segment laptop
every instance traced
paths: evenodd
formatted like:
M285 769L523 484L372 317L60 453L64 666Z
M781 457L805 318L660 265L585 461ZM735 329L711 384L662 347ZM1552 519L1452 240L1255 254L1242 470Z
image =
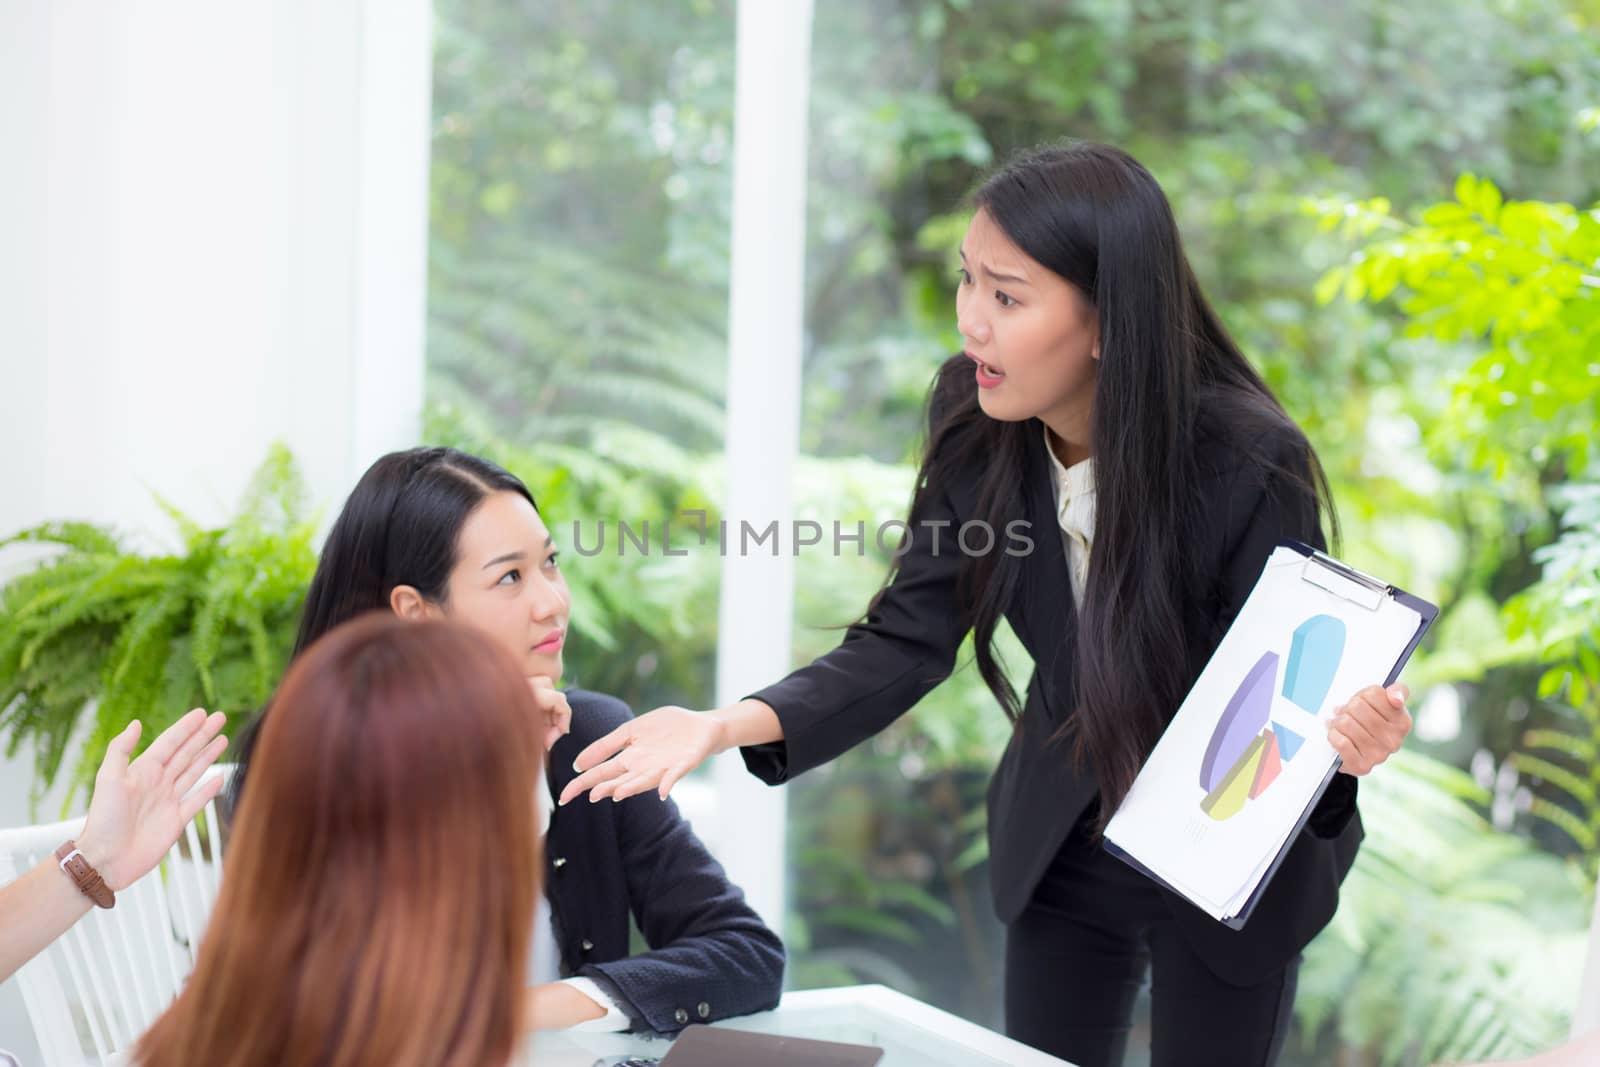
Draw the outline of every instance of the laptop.
M692 1025L682 1031L660 1063L660 1067L875 1067L883 1058L884 1050L876 1047Z

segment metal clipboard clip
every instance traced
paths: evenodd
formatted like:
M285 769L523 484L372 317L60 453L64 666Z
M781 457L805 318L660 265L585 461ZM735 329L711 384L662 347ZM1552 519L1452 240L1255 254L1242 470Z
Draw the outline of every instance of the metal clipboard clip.
M1313 550L1304 562L1301 579L1370 611L1377 611L1385 599L1394 593L1391 585L1355 569L1318 550Z

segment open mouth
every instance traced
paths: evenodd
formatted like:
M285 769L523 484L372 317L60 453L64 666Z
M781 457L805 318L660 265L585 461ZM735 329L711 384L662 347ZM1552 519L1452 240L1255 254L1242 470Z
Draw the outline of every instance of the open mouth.
M969 352L965 354L976 363L976 374L978 382L981 386L988 387L999 383L1004 377L1004 372Z

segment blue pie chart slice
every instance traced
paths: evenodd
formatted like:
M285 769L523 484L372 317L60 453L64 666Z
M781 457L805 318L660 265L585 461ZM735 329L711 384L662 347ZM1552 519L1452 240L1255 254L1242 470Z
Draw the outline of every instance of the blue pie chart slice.
M1346 644L1346 626L1342 620L1328 615L1316 615L1305 621L1294 631L1283 687L1283 696L1312 715L1319 714L1327 698Z

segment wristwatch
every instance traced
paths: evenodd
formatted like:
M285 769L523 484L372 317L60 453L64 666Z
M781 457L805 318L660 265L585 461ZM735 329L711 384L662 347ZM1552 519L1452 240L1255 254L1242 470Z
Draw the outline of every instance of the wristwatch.
M100 874L84 857L77 847L75 841L66 841L56 850L55 855L62 870L73 879L78 889L97 906L104 909L114 908L115 896Z

